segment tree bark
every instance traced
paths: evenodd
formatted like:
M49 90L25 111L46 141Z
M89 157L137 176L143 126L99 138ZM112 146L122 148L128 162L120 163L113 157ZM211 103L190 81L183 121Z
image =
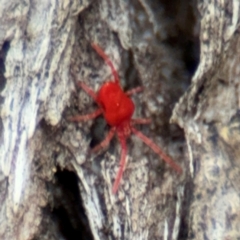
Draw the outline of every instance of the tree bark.
M239 188L239 152L238 148L239 142L239 79L240 75L239 66L240 54L239 15L240 5L238 1L216 1L208 5L199 4L200 22L200 60L198 68L193 77L191 85L189 89L180 100L176 106L171 120L178 123L184 130L188 148L189 160L189 167L194 186L192 195L192 199L189 210L188 222L189 230L188 239L237 239L240 235L240 230L239 211L240 207Z
M239 211L240 206L239 191L239 94L239 60L240 56L239 23L239 2L234 0L184 1L150 1L146 0L124 1L105 0L93 1L20 1L7 0L0 4L0 83L1 97L0 126L1 132L0 143L0 238L8 240L45 239L174 239L236 239L240 236ZM91 155L89 149L102 140L108 129L103 118L77 123L70 122L68 118L77 114L86 114L96 109L92 99L75 85L76 81L82 81L97 91L104 82L112 79L110 69L91 47L93 42L101 46L110 58L118 71L123 89L128 90L137 86L144 86L144 92L133 96L136 117L151 117L152 124L140 129L184 168L183 174L179 175L145 145L133 135L128 141L128 162L118 191L114 196L112 187L119 165L121 150L117 141L113 140L108 148Z

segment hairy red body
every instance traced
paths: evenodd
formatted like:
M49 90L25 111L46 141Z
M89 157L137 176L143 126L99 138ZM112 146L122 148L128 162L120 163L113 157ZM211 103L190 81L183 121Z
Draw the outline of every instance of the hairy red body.
M103 114L107 122L110 126L118 126L122 124L124 122L130 122L131 119L134 112L134 105L131 99L124 93L119 84L120 83L112 82L107 82L102 85L97 95L97 102L103 110Z
M133 101L129 97L129 95L136 93L143 89L140 87L131 90L127 92L124 92L120 85L118 74L109 58L99 46L93 43L92 46L95 50L105 61L111 69L114 79L103 84L97 94L90 88L82 82L78 82L78 85L86 91L97 103L100 108L92 113L85 115L81 115L75 116L70 118L71 121L84 121L95 118L101 114L103 114L106 121L111 127L110 131L102 142L92 150L95 151L107 146L113 137L116 132L121 145L121 154L120 167L115 180L113 187L113 193L117 192L123 173L125 167L127 154L127 150L126 139L133 133L138 137L146 144L156 153L167 163L178 172L181 173L182 171L181 167L177 164L157 146L154 142L139 131L133 126L136 124L146 124L150 123L150 119L132 119L135 107Z

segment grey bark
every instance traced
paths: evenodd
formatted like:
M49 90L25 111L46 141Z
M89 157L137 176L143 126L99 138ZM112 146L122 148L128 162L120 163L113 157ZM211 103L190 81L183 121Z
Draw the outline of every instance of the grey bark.
M194 185L193 198L189 210L189 232L188 239L238 239L240 236L239 207L240 209L239 186L239 149L238 151L239 140L239 59L240 40L239 35L239 14L240 6L239 1L219 1L212 5L199 4L199 12L202 17L200 23L200 33L201 47L200 60L198 68L193 77L190 89L183 96L175 108L173 113L172 120L180 125L184 129L188 148L189 160L189 167Z
M236 239L240 236L239 215L239 115L239 15L240 5L238 1L184 1L180 4L142 0L136 1L116 1L110 0L88 1L7 1L0 3L0 68L1 105L0 185L0 239L32 239L198 239ZM184 169L184 174L178 175L146 146L133 136L128 142L128 161L120 187L116 195L112 195L112 186L118 167L121 150L117 141L113 140L109 148L97 154L89 154L90 145L100 141L107 131L103 119L72 124L66 119L70 116L88 113L95 109L92 99L74 85L78 80L83 81L97 91L103 82L111 79L110 69L90 46L92 42L98 43L109 56L119 73L123 87L127 89L140 85L144 87L144 92L133 97L136 107L135 116L152 118L151 126L143 126L140 130L150 137ZM196 45L199 38L200 52L199 64L193 76L186 69L183 58L189 39ZM70 232L64 232L68 223Z

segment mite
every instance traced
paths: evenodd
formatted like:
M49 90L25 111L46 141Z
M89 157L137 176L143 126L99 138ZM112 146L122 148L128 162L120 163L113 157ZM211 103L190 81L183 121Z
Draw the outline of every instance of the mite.
M110 68L113 76L113 80L107 81L102 85L96 94L92 89L82 82L78 82L77 85L83 89L86 93L90 95L100 108L89 114L73 116L68 119L74 122L85 121L93 119L102 114L104 117L107 123L111 128L103 141L91 150L95 152L108 146L115 133L119 140L121 147L120 165L113 186L112 191L115 195L117 191L126 165L127 149L126 139L132 134L134 134L139 138L147 145L178 173L182 173L181 167L172 160L172 158L167 155L149 138L135 128L135 124L149 124L151 119L140 118L134 119L132 118L135 108L134 104L130 97L133 94L142 91L142 87L135 88L126 92L125 93L121 87L119 77L117 72L110 59L100 47L96 44L92 43L93 48L102 58Z

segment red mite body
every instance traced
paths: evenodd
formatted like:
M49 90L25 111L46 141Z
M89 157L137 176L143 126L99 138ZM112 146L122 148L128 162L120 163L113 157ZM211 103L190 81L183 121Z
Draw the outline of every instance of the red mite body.
M150 123L150 119L132 119L135 107L133 101L129 97L129 95L136 93L142 90L141 86L126 92L122 90L117 72L109 58L99 46L93 43L92 46L95 50L105 61L111 69L114 79L113 81L108 81L102 85L100 89L97 94L90 88L82 82L78 82L78 85L82 88L96 101L100 108L92 113L85 115L75 116L68 119L71 121L84 121L95 118L101 114L103 114L106 121L111 127L110 131L102 142L98 146L94 147L92 151L96 151L104 147L108 146L115 133L116 133L120 142L121 146L121 154L120 167L117 174L113 187L113 193L117 192L123 173L126 164L127 150L126 139L133 133L138 137L146 144L156 153L167 163L178 172L181 173L182 171L181 167L177 164L158 147L154 142L139 131L133 125L140 124L146 124Z
M124 122L130 122L131 119L134 112L134 105L132 101L123 91L118 83L112 82L108 82L104 84L103 85L100 89L97 96L97 102L103 110L103 114L107 122L110 126L117 126Z

